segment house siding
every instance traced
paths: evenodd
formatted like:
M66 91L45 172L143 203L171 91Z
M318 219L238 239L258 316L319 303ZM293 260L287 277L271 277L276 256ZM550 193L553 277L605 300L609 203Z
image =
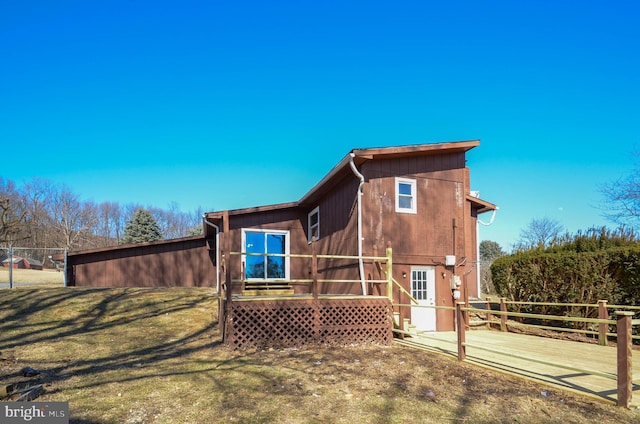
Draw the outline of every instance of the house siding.
M347 176L334 185L334 189L324 197L318 204L320 212L320 238L315 244L314 249L317 254L330 255L342 255L357 256L358 252L357 235L357 196L359 180L352 174ZM342 280L346 279L355 280L359 278L357 261L341 259L318 259L318 271L322 279ZM319 289L320 293L362 294L361 285L357 284L344 282L342 283L319 283ZM305 233L307 229L305 213ZM312 206L309 211L316 207Z
M229 220L229 234L222 237L227 237L227 249L232 252L242 252L242 229L248 229L289 231L290 252L298 254L310 253L305 231L307 215L296 208L288 208L283 210L237 215L232 215ZM302 258L290 258L290 275L291 279L309 278L310 260ZM229 265L232 280L239 280L243 278L242 259L241 255L229 255ZM293 288L296 292L305 293L309 290L305 285L295 284ZM238 294L242 293L242 286L234 284L232 294Z
M468 250L473 245L467 230L468 207L465 197L468 191L464 153L454 153L366 162L361 171L367 178L368 182L364 188L365 206L365 255L381 255L388 245L393 248L393 263L394 277L407 291L411 291L410 282L411 266L434 266L436 273L436 305L450 307L454 305L450 286L451 270L444 266L444 256L455 254L457 258L468 258L470 263L475 262L475 249ZM417 214L395 212L395 191L396 177L416 179ZM453 316L449 311L437 309L436 314L437 331L450 330L454 327ZM394 297L397 303L409 303L409 299L398 288L394 288ZM466 264L455 271L461 277L465 275L469 268ZM401 318L410 318L410 312L405 308L402 312Z
M67 281L70 286L95 287L171 287L175 286L188 287L216 287L215 251L208 249L204 237L186 240L179 240L121 248L108 249L92 252L69 253L69 261Z

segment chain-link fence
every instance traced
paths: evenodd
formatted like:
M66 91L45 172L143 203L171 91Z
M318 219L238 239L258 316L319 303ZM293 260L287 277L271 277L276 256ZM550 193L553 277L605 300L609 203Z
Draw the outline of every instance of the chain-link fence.
M65 249L55 248L29 248L8 246L10 247L0 247L0 288L10 288L24 286L38 286L59 287L66 286L65 278L66 258Z

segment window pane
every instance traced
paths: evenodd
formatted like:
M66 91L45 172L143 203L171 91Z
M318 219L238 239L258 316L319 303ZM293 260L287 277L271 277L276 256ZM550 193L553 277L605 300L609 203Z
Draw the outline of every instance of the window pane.
M267 278L285 278L284 265L285 261L285 257L267 257ZM285 254L285 235L281 234L267 234L267 252L273 254Z
M399 208L404 209L413 209L413 201L412 197L403 196L399 196L398 202Z
M411 184L405 183L399 183L398 186L398 193L402 195L412 195L412 189L411 191L412 186Z
M264 270L265 258L262 256L246 256L246 278L265 278L265 268ZM265 242L263 233L255 233L247 232L245 235L245 252L250 253L265 253Z
M267 253L281 254L285 254L285 234L266 234L267 240Z
M312 226L316 226L314 225L318 224L318 215L317 213L310 216L310 225Z

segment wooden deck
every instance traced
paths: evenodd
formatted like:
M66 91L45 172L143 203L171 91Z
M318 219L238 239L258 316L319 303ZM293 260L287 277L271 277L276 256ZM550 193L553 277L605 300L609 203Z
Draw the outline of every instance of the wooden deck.
M466 331L466 362L531 380L564 390L575 392L609 402L617 403L616 363L617 351L615 347L561 340L488 330ZM457 358L457 337L455 331L438 333L424 334L397 341L398 343L452 356ZM635 407L640 406L640 364L633 367L633 393L631 405ZM599 375L586 374L585 370Z

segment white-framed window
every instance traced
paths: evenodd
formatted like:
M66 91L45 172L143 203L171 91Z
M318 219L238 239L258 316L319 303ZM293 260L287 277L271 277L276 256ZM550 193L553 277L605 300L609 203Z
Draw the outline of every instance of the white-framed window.
M320 238L320 224L319 207L315 207L308 215L308 242L311 243L313 238L317 240Z
M398 178L395 179L395 190L396 196L395 200L396 212L403 213L417 213L417 200L416 179Z
M242 229L242 259L245 266L245 278L253 280L288 279L290 275L289 268L289 257L285 256L267 256L268 254L283 255L289 255L289 231L273 230L247 229ZM260 254L258 255L247 255L247 253Z

